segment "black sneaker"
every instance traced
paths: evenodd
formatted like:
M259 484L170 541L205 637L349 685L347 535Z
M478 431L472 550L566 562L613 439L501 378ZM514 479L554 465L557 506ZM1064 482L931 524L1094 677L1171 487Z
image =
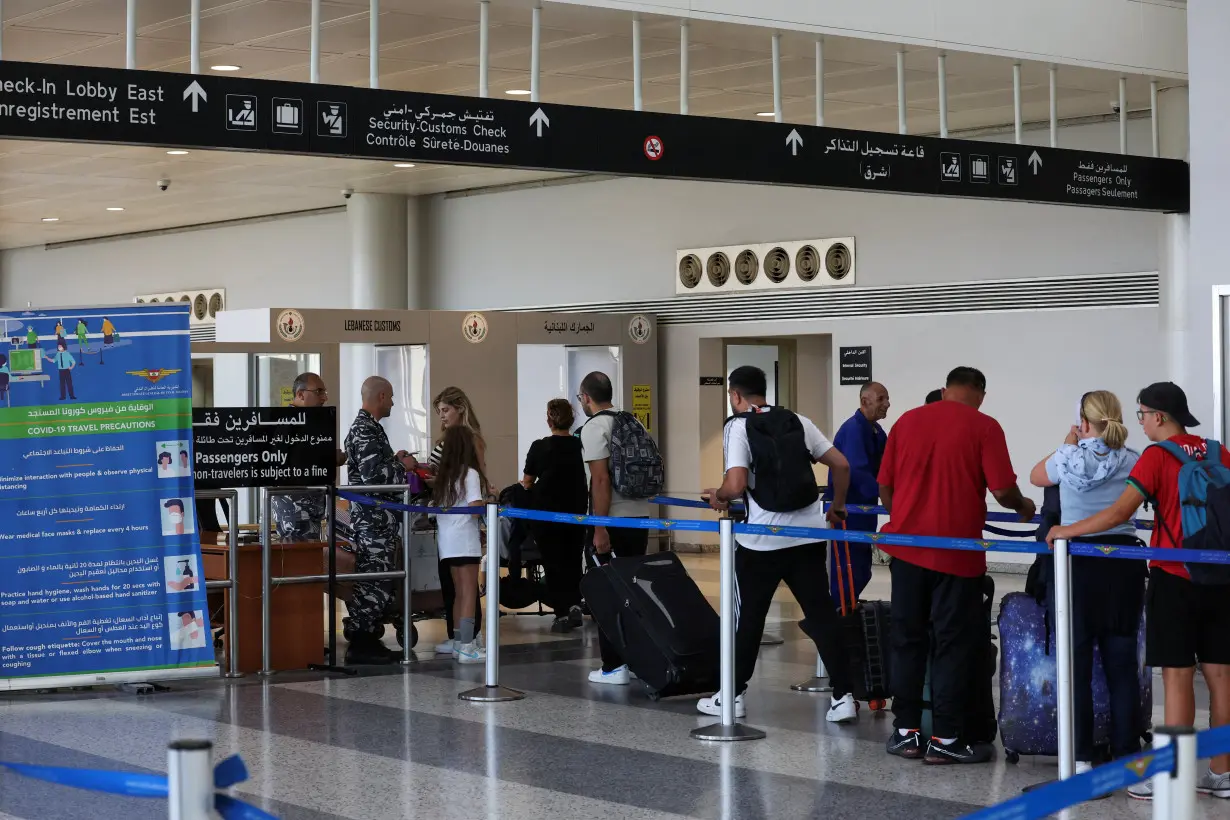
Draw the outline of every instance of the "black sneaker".
M348 645L345 655L345 666L370 665L386 665L398 663L399 656L390 650L378 640L369 636L365 636L353 641Z
M994 756L994 748L992 744L982 743L971 744L959 739L948 745L942 744L933 737L929 742L923 759L924 763L932 765L973 764L990 762Z
M565 615L555 617L551 627L551 633L568 633L575 629L569 616Z
M570 608L568 615L568 620L572 627L579 628L583 626L584 622L584 617L580 606L574 606Z
M924 750L920 730L910 730L903 737L897 729L893 729L892 733L886 743L886 750L888 754L912 760L923 758Z

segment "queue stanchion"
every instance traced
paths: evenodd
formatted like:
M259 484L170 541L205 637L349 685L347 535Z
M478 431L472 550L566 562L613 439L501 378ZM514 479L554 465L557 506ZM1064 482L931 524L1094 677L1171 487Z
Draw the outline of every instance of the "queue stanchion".
M1074 707L1072 625L1071 565L1068 539L1055 539L1054 546L1056 633L1056 648L1058 751L1059 779L1066 780L1074 775Z
M1195 815L1196 804L1197 762L1196 748L1198 741L1193 727L1167 727L1157 727L1154 731L1153 749L1159 749L1171 744L1175 745L1175 761L1173 770L1160 772L1153 776L1153 820L1191 820Z
M268 676L272 674L271 663L271 649L272 641L271 634L272 554L271 531L272 509L270 488L261 487L259 499L260 506L258 524L260 531L262 577L261 582L261 633L262 639L260 676Z
M239 613L239 547L238 504L239 494L237 490L232 489L224 491L228 501L228 552L227 559L230 584L227 608L228 670L225 677L233 679L243 676L239 669L239 629L238 625Z
M214 812L215 791L212 761L212 743L207 740L185 740L172 741L168 748L168 773L167 777L169 816L170 820L208 820L217 816Z
M413 515L408 509L403 514L402 536L403 556L402 620L402 642L403 656L401 662L402 666L411 664L415 660L412 650L414 630L412 617L411 594L412 581L411 574ZM407 507L411 506L412 494L408 488L404 491L404 500Z
M737 741L761 739L767 737L764 731L736 722L735 705L736 696L734 675L735 647L734 578L735 567L734 562L735 544L733 534L733 521L728 517L724 517L719 521L720 553L720 685L721 722L691 730L691 736L699 740L722 741Z
M520 691L501 686L498 679L499 667L499 619L500 615L499 596L500 562L500 546L499 507L494 503L487 503L486 508L487 536L487 564L486 651L485 682L483 686L460 693L458 699L476 702L505 702L523 699L526 695Z

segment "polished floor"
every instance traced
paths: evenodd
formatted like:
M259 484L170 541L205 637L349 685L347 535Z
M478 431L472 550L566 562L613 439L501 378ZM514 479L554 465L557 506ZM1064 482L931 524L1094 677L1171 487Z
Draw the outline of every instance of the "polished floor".
M938 770L884 755L889 716L864 713L858 725L840 728L822 720L828 696L793 693L788 686L811 676L815 652L797 628L797 606L782 592L769 629L785 639L782 645L764 647L748 699L749 722L769 733L763 741L723 745L693 741L688 731L711 720L696 713L692 699L652 703L638 687L599 687L586 681L597 649L593 625L566 637L549 634L549 618L520 615L503 617L502 683L527 692L519 702L483 705L459 701L456 694L481 682L482 667L461 667L424 653L416 665L349 678L283 672L267 682L252 676L229 686L215 681L175 685L169 692L140 697L107 689L54 695L18 694L0 699L0 760L149 772L165 771L165 743L175 737L211 738L219 756L239 752L253 775L236 793L284 819L469 818L749 818L952 818L1017 795L1023 786L1056 776L1052 758ZM0 773L0 819L165 818L166 803L81 792ZM1070 812L1078 820L1150 817L1150 806L1117 795ZM696 555L687 561L706 593L717 595L716 558ZM1198 817L1224 816L1229 805L1202 797ZM425 622L419 647L430 648L440 636L441 624ZM1000 594L1021 586L1022 577L1000 577ZM878 574L868 597L884 595L887 573Z

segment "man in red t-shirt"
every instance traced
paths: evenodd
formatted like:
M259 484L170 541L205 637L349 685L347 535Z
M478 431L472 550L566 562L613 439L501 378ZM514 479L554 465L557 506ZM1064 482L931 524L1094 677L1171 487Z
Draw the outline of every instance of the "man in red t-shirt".
M1195 726L1194 680L1196 663L1201 663L1210 694L1210 723L1213 728L1230 724L1230 585L1194 584L1182 561L1150 561L1150 578L1146 602L1146 665L1162 668L1166 726ZM1150 446L1145 450L1127 480L1128 487L1111 508L1071 525L1051 528L1047 542L1103 532L1130 520L1143 500L1154 500L1157 520L1150 544L1158 548L1179 548L1183 539L1179 490L1180 461L1160 447ZM1149 441L1157 443L1171 440L1197 459L1207 455L1207 441L1186 431L1200 424L1190 412L1184 391L1174 383L1164 382L1148 386L1139 393L1137 416ZM1198 792L1230 799L1230 754L1214 758L1197 783ZM1138 799L1152 799L1150 779L1129 788L1129 795ZM1230 467L1230 453L1222 447L1222 463Z
M993 746L964 723L969 712L971 675L989 638L983 601L983 577L987 571L985 553L885 545L880 547L892 556L892 634L891 689L894 695L894 730L885 747L890 754L934 764L987 762L993 756ZM942 400L907 412L892 426L878 478L881 500L891 515L882 532L958 538L980 538L986 518L986 494L989 489L999 503L1019 513L1024 521L1032 519L1036 505L1019 491L1001 426L979 410L986 394L986 377L976 369L960 366L949 374ZM921 734L924 680L930 655L934 737L924 744Z

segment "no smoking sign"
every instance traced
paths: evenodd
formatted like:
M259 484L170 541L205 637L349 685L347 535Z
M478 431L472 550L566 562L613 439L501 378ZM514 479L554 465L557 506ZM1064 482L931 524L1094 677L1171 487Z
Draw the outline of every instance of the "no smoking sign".
M661 139L656 136L650 136L645 139L643 147L644 153L647 158L652 161L657 161L663 156L664 150L664 145Z

